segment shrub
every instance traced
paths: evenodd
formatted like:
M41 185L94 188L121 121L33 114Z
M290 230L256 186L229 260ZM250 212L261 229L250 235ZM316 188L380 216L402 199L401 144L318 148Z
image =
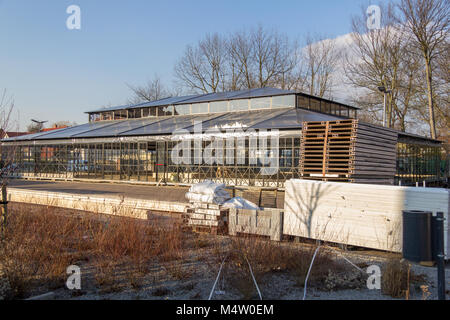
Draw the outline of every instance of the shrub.
M118 291L122 275L116 274L119 267L127 266L125 277L133 288L139 287L143 278L148 271L149 264L158 261L166 262L181 259L183 255L183 235L180 227L174 224L159 225L155 222L123 217L96 215L79 211L45 206L29 205L15 203L9 206L11 212L4 239L0 244L0 267L10 286L7 298L25 297L31 288L44 285L53 289L63 287L67 277L66 268L72 264L78 264L88 261L94 265L94 280L97 285L107 291ZM187 277L187 271L175 266L172 273L182 278Z
M408 275L409 265L406 261L398 259L392 258L387 261L384 266L382 275L381 280L381 288L383 293L395 298L399 298L404 296L409 287L409 282Z

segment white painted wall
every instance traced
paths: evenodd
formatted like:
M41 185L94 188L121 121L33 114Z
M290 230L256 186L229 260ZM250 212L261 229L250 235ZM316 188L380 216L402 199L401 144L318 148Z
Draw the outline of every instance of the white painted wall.
M448 259L449 225L448 213L449 209L449 190L439 188L424 188L393 186L328 182L294 179L286 182L284 229L284 234L358 246L396 252L402 252L402 210L419 210L436 212L440 211L444 212L445 222L445 251Z

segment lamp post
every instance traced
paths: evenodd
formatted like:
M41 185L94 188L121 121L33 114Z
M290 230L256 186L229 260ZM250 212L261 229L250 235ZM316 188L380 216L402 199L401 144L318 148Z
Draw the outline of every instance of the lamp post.
M379 85L378 90L384 94L384 101L383 118L383 126L385 127L389 126L387 124L387 108L386 110L387 104L387 94L391 93L393 91L391 90L387 90L384 86L380 86Z

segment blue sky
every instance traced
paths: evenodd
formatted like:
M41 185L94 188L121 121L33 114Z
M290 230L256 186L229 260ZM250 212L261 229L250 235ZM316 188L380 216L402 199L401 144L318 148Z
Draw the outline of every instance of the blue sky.
M371 3L366 0L281 0L277 1L231 0L150 1L56 0L27 1L19 0L0 0L0 90L6 88L8 93L13 94L20 119L20 129L25 129L31 118L54 121L67 120L83 124L88 118L83 112L100 106L122 104L132 95L126 84L140 85L158 73L169 86L173 80L173 66L188 44L194 44L208 32L226 33L261 24L287 34L291 37L301 39L309 32L335 37L350 32L350 21L351 15L360 13L361 5ZM70 30L66 28L66 8L74 3L81 8L81 30Z

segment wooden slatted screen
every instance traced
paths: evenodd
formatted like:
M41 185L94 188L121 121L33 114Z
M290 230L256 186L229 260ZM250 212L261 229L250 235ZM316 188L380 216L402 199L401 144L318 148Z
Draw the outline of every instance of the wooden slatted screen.
M303 122L301 145L301 161L300 170L302 178L329 181L341 181L361 183L393 184L396 167L396 155L397 133L393 130L369 124L362 123L357 120L336 120L338 121L308 122Z

